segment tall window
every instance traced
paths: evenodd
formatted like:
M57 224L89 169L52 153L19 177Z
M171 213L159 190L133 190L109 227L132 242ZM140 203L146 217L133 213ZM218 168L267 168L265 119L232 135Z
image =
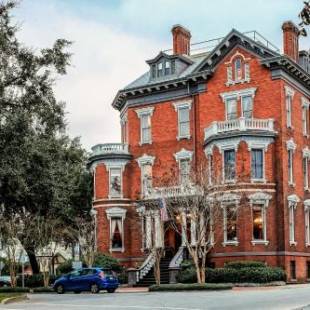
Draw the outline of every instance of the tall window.
M146 114L141 116L141 127L142 143L150 143L151 139L151 118L149 114Z
M111 244L112 250L119 250L123 248L122 231L123 230L122 219L121 217L115 217L111 218Z
M289 184L293 184L294 183L293 170L293 151L294 150L290 149L288 151L288 176Z
M171 62L169 61L165 61L165 75L170 75L171 73Z
M109 186L110 190L110 197L113 198L120 198L122 195L122 183L121 179L122 169L120 168L110 168L110 182Z
M292 127L292 96L289 94L287 94L286 99L286 106L287 122L287 127Z
M230 206L226 206L224 209L224 243L235 243L238 241L237 236L237 207L234 205Z
M212 185L213 173L213 158L212 154L209 154L208 157L208 181L209 185Z
M309 135L309 130L310 132L309 127L310 117L309 110L309 106L303 106L302 113L303 129L303 130L304 135Z
M122 137L122 142L125 144L129 143L128 142L128 126L127 117L124 117L121 121Z
M296 280L296 262L294 261L290 261L290 270L291 280Z
M310 246L310 206L305 205L304 209L305 211L305 236L306 246Z
M265 213L264 215L265 210L263 205L253 205L252 211L253 213L253 241L259 240L257 241L262 241L266 240L265 231L266 233Z
M190 134L190 122L189 107L181 107L183 108L179 108L178 114L179 118L179 137L188 137Z
M142 190L143 197L144 196L146 196L150 194L151 193L152 185L152 167L151 163L146 163L141 166Z
M159 64L158 62L157 69L157 76L159 77L163 76L163 64L161 61Z
M181 184L187 184L189 182L190 176L190 159L181 159L179 163L180 167L180 180Z
M241 58L237 58L235 61L235 80L237 80L237 81L242 79L242 63Z
M304 157L303 160L303 172L304 184L304 188L307 189L309 188L309 170L308 161L308 157Z
M235 150L225 150L224 153L224 180L227 181L231 181L235 179L236 172L235 171Z
M252 179L257 180L262 180L264 177L264 160L263 155L264 157L263 150L261 149L252 149L251 154L251 175Z
M251 95L247 96L243 96L241 100L242 102L242 116L246 118L252 118L253 112L253 99Z
M226 104L226 116L227 120L237 119L238 115L237 114L237 100L235 99L227 99Z

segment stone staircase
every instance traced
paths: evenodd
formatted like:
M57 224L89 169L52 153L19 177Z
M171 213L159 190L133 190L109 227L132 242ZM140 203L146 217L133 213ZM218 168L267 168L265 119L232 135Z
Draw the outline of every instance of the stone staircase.
M171 259L170 257L166 258L165 256L163 259L162 257L160 264L161 284L169 284L169 266ZM154 273L154 267L152 267L149 271L135 286L138 287L147 287L156 283Z

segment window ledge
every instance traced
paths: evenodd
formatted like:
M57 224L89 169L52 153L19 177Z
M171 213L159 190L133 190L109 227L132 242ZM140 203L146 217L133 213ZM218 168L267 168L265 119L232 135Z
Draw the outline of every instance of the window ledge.
M310 188L308 187L304 187L304 191L310 192Z
M123 195L122 195L118 197L110 196L109 194L108 199L111 200L118 200L123 199Z
M224 83L227 85L225 86L229 86L239 84L248 83L252 80L250 79L242 79L240 80L236 80Z
M110 252L124 252L124 249L122 248L112 248L111 247Z
M139 144L140 146L147 145L151 145L152 143L152 141L148 142L141 142L140 140Z
M225 241L227 242L223 242L222 244L224 247L227 246L238 246L239 244L239 242L237 241Z
M287 129L294 130L294 126L290 125L287 125Z
M295 241L291 241L289 242L290 246L296 246L297 244L297 242Z
M191 135L187 135L185 136L177 136L177 139L178 141L184 139L188 139L188 141L191 137Z
M269 245L269 241L267 240L252 240L251 242L253 246L256 245L267 245L265 246Z
M306 243L306 247L310 247L310 243Z
M236 180L225 180L224 179L223 184L236 184Z
M267 183L266 180L267 179L251 179L251 183L265 183L263 184Z
M305 138L309 138L310 136L310 135L305 133L303 134Z
M289 186L294 187L297 185L293 182L289 182Z

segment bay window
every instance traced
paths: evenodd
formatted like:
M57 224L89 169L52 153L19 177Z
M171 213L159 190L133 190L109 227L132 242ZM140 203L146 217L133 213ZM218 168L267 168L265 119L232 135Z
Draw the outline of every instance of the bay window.
M238 243L237 232L237 206L235 205L226 205L223 210L224 210L224 245L232 244L236 244Z
M263 180L264 178L264 150L262 149L252 149L251 152L251 178L254 180Z
M225 150L224 153L224 181L234 181L235 179L236 173L235 169L236 164L235 159L235 150Z
M109 173L110 174L109 179L109 197L112 198L121 198L122 196L122 168L118 167L111 167Z

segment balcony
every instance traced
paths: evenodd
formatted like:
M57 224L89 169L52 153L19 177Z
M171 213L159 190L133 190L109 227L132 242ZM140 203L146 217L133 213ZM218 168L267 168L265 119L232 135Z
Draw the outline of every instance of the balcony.
M216 121L212 123L209 127L205 129L205 141L206 141L215 136L223 134L235 133L249 131L264 133L275 133L274 126L274 119L247 119L242 117L238 119L229 120L225 121Z
M113 154L129 154L128 150L128 146L127 144L117 143L108 143L104 144L98 144L93 147L92 148L92 156L100 155Z
M191 196L195 195L199 192L198 188L192 185L188 185L190 186L181 186L163 187L161 188L157 187L150 189L148 193L144 196L144 199L149 199L170 198L175 198L185 196Z

